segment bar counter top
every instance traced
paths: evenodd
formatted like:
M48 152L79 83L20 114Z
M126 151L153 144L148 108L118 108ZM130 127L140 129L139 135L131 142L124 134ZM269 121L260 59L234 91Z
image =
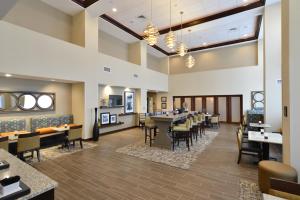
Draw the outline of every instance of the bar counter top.
M0 170L0 178L1 180L7 177L19 175L21 177L21 181L28 186L31 190L30 194L29 194L18 199L25 200L30 199L35 197L39 195L54 189L58 186L58 183L48 177L29 165L20 160L16 157L10 154L6 151L2 149L0 149L0 160L4 160L8 162L10 165L9 169Z
M188 115L188 113L181 113L183 114L179 114L173 115L175 114L171 114L165 115L167 114L155 116L151 116L152 119L156 121L161 121L172 122L180 120L186 118Z

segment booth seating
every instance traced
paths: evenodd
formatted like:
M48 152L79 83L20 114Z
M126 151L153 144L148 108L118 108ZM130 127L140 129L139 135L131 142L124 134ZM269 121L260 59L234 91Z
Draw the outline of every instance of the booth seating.
M54 117L44 117L32 118L31 121L31 130L32 132L36 132L42 135L45 134L55 133L56 131L52 128L54 127L58 127L67 124L70 128L78 126L79 125L74 124L73 121L73 115L62 115L64 116Z
M273 161L260 161L259 164L258 174L259 186L261 192L269 194L270 192L271 185L270 180L272 178L279 179L292 182L297 182L298 177L297 176L297 171L292 167L288 165L279 162Z
M26 120L24 119L11 119L13 120L8 120L0 121L0 136L4 136L4 137L12 135L16 134L15 133L15 131L22 132L24 132L26 129Z

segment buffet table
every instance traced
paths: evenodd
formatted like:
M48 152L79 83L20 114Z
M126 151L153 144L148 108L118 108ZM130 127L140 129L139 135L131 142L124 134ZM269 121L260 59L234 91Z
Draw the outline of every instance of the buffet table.
M181 113L183 114L179 114L175 115L173 114L165 115L153 116L151 117L155 122L159 130L159 134L156 136L154 141L152 145L155 147L157 147L171 150L172 146L172 138L170 137L168 132L170 127L174 122L185 119L187 117L188 113Z
M53 200L54 198L54 191L57 186L58 186L57 182L56 182L27 164L23 162L14 156L2 149L0 149L0 160L4 160L9 163L10 167L8 169L0 170L0 180L1 180L8 177L15 176L17 175L21 177L21 181L27 186L30 188L30 193L18 199L24 200L31 199L36 199Z

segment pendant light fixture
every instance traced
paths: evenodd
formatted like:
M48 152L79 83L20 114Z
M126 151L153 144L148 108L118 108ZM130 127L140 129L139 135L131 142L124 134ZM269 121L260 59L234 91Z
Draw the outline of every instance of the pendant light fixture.
M144 40L148 42L147 43L151 46L153 46L158 43L159 33L158 28L154 26L153 22L152 21L152 0L151 1L151 19L147 26L146 27L144 31Z
M186 61L185 65L186 63L186 67L191 68L195 65L195 59L191 54L190 52L186 60ZM189 30L189 42L190 40L191 31L189 28L188 32Z
M177 51L178 55L180 55L182 57L186 55L187 53L187 48L185 44L183 42L183 37L182 33L183 29L182 31L183 26L182 21L183 11L180 12L181 16L181 41L178 45L177 47Z
M172 30L172 0L170 0L170 31L166 34L165 39L166 46L170 49L174 49L176 45L176 38L175 34Z

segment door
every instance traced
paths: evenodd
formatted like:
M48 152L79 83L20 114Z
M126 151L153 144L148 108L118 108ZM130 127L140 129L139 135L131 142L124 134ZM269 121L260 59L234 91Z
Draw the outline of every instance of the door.
M220 115L220 120L221 122L225 122L227 121L227 117L226 102L226 97L218 97L218 111Z

